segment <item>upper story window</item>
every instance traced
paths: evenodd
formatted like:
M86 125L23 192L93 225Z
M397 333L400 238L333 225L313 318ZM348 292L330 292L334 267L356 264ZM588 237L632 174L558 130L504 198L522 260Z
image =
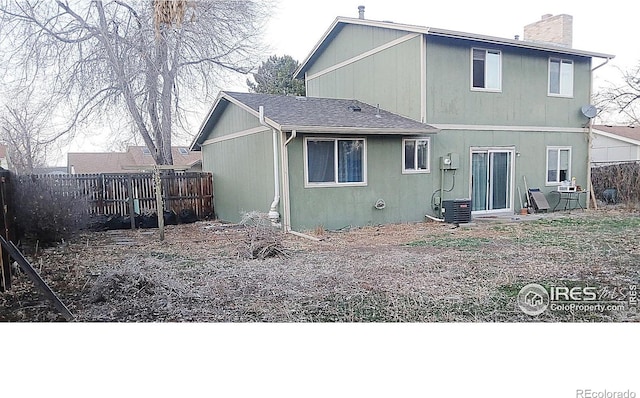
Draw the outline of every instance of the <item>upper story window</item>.
M472 90L501 91L501 51L495 50L482 49L472 48Z
M549 58L549 77L548 94L552 96L573 97L573 86L574 74L573 61L571 60L555 58Z
M143 147L142 149L142 153L145 155L150 156L151 154L150 150L146 147Z
M428 173L430 170L430 141L428 137L423 138L409 138L403 139L403 174L416 173Z
M306 137L305 142L305 183L306 187L319 186L366 185L366 142L364 138L324 138Z
M188 155L189 153L187 148L179 147L181 148L178 148L180 154L183 155Z

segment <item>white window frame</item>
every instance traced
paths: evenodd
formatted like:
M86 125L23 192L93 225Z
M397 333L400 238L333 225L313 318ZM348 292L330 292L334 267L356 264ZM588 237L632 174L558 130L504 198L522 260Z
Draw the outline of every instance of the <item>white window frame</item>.
M470 87L472 91L495 92L502 92L502 53L500 50L484 48L472 47L470 53ZM484 70L485 74L484 79L486 87L487 79L487 72L488 70L486 60L486 53L490 52L498 54L499 58L498 69L498 88L474 87L473 83L474 73L474 50L485 51L485 68Z
M548 61L548 75L547 94L552 97L573 98L574 94L575 68L574 60L555 57L550 57ZM559 80L559 93L551 93L551 64L553 61L560 62L560 67L558 72L559 74L558 78ZM566 87L567 82L562 79L563 74L562 71L562 67L563 63L567 63L571 64L571 74L570 89L570 93L563 93L563 87Z
M431 146L430 137L418 136L416 137L407 137L402 139L402 174L417 174L430 173L431 155ZM416 143L419 141L427 141L427 163L426 161L427 169L406 169L405 156L406 156L405 147L405 143L408 141L415 141ZM418 158L417 153L418 149L418 145L415 145L414 152L414 166L418 165L417 164Z
M304 171L304 184L305 188L325 187L363 186L367 186L367 141L365 137L356 137L315 136L311 137L305 137L303 145ZM308 141L334 141L334 182L309 182L308 157ZM337 141L354 141L357 140L363 140L363 166L363 182L338 182L338 164L339 158Z
M570 182L572 176L571 172L572 164L572 147L568 146L546 146L545 169L545 186L556 186L561 185L562 181L560 181L560 151L564 150L568 151L568 163L567 178ZM556 181L548 181L549 173L549 154L550 150L558 150L557 164L556 162L557 172Z

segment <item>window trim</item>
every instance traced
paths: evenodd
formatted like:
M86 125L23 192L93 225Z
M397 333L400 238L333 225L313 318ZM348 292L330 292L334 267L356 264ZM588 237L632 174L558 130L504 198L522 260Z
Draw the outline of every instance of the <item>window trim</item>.
M304 176L304 188L335 187L362 186L367 186L367 141L365 137L337 136L311 136L307 137L304 137L303 146ZM334 141L334 182L309 182L308 157L308 141ZM357 140L363 140L363 159L362 157L363 167L362 173L363 178L363 182L338 182L338 164L339 158L337 153L338 149L337 141L354 141Z
M569 181L571 180L572 160L572 146L546 146L545 177L545 186L557 186L561 185L562 181L560 181L560 150L568 150L568 168L567 172ZM558 172L557 179L558 181L548 181L549 173L549 154L550 150L558 150L558 159L556 164Z
M501 50L485 48L476 47L472 47L470 53L470 87L471 91L490 92L501 93L502 91L502 52ZM474 50L478 50L485 51L485 87L487 79L486 56L486 52L493 52L499 54L498 72L499 76L498 83L499 81L498 88L474 87L473 83L474 67L473 63L474 59Z
M413 137L403 137L402 142L402 174L427 174L431 172L431 137L425 136L417 136ZM410 140L415 141L427 141L427 169L406 169L405 156L405 143ZM416 144L415 150L415 154L414 163L417 162L417 152L418 148Z
M547 92L547 96L553 97L566 98L574 98L575 80L575 64L573 60L564 58L556 57L548 57L548 73ZM572 78L571 87L571 94L561 94L562 80L562 63L564 62L571 63L572 67L572 73L571 80ZM561 62L560 63L559 78L559 89L560 93L552 93L550 89L551 89L551 64L552 60Z

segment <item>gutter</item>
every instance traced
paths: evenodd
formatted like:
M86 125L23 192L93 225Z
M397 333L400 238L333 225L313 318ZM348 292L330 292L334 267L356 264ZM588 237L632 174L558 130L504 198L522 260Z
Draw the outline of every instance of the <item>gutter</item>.
M289 183L288 160L288 144L297 137L297 131L292 129L290 138L286 138L286 133L281 131L281 156L282 166L283 196L283 231L287 233L291 232L290 209Z

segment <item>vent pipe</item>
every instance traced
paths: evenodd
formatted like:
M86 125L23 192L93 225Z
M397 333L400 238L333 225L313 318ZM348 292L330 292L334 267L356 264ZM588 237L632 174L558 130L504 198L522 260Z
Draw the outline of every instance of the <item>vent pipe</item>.
M361 5L359 6L358 7L359 15L359 19L365 19L364 16L364 14L365 6Z

